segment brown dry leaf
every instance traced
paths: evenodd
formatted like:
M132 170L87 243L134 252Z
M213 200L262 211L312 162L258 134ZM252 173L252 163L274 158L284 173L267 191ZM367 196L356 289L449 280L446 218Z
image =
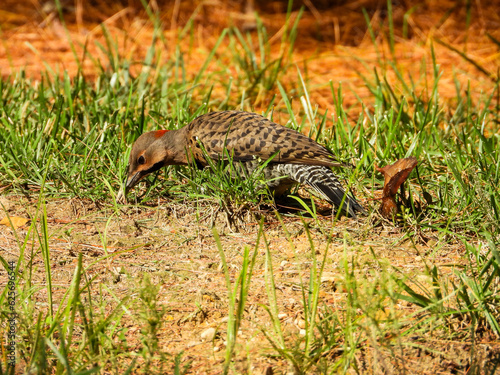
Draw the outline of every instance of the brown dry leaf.
M405 182L411 172L417 166L417 159L413 157L400 159L393 164L380 168L376 166L376 170L383 174L385 179L384 184L382 201L380 209L382 216L389 219L393 217L397 212L397 207L395 199L395 196L399 187Z
M30 219L19 217L10 217L10 221L9 222L9 217L6 216L0 221L0 225L11 226L11 223L14 229L16 229L20 227L25 225Z

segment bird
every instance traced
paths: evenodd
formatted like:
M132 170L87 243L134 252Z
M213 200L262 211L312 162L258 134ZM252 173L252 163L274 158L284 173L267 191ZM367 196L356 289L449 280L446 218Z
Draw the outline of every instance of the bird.
M297 131L275 123L265 117L255 113L234 110L213 112L199 116L187 125L177 130L159 130L147 132L139 136L133 145L129 157L128 174L124 183L126 188L118 193L117 200L125 198L129 191L143 178L149 174L169 165L195 165L201 169L209 164L207 157L214 161L227 160L229 154L234 164L242 166L250 173L267 161L263 173L269 187L278 195L297 183L306 185L315 193L348 216L355 218L357 213L367 213L352 195L347 194L330 167L343 166L329 150L312 139ZM233 169L241 172L241 168Z

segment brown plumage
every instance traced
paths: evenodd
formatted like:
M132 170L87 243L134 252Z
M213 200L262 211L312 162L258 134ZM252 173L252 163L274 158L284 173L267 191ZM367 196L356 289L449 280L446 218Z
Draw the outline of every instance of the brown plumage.
M365 212L354 198L346 195L340 184L328 167L342 166L327 149L301 133L274 123L266 118L254 113L234 111L208 113L197 118L181 129L169 131L162 130L145 133L138 138L134 144L130 155L125 194L145 176L167 165L185 165L194 163L202 167L207 165L206 156L216 161L227 156L224 151L224 147L235 162L242 162L250 172L255 169L259 161L265 161L274 156L264 172L266 177L283 177L283 184L297 182L307 184L338 208L345 199L342 209L350 216L355 216L356 211ZM273 182L269 185L279 190L280 183Z

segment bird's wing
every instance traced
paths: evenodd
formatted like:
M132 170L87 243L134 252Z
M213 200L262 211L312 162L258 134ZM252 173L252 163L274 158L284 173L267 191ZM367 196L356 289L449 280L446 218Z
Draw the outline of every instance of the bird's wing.
M200 161L205 160L204 153L214 160L227 159L227 152L236 161L244 161L256 159L267 160L274 156L272 163L309 164L313 165L334 166L341 165L327 149L308 137L296 131L277 124L259 115L251 113L234 111L214 112L199 117L190 124L188 143L194 158Z

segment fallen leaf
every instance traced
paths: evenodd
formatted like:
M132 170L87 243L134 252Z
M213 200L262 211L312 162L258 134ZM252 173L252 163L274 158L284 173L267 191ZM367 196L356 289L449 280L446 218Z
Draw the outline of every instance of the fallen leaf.
M383 174L385 179L384 184L382 200L380 211L385 218L392 219L397 212L397 207L395 199L395 196L399 187L405 182L411 172L417 166L417 159L413 157L400 159L391 165L388 165L382 168L376 167L376 170Z
M20 227L25 225L31 219L28 219L20 217L10 217L10 221L9 222L9 217L5 217L0 221L0 225L11 226L11 223L14 229L16 229Z

